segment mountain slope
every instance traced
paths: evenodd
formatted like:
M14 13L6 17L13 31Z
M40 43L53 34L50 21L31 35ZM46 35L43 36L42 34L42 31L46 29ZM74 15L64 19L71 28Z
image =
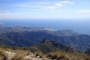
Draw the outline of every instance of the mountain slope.
M86 50L85 53L90 55L90 48Z
M45 38L41 43L37 44L34 45L30 47L32 51L33 50L38 51L38 50L43 52L44 53L54 52L58 50L62 50L68 52L73 52L78 51L72 48L67 46L60 43L47 38Z
M1 42L0 40L1 45L14 46L27 46L25 47L29 46L33 46L31 45L39 43L45 38L50 38L52 40L56 40L61 43L68 46L75 48L79 50L84 50L84 51L89 48L90 48L90 35L81 35L77 33L75 33L71 30L64 30L60 32L59 30L59 32L57 31L43 30L44 29L36 30L38 29L34 30L36 29L31 29L31 31L29 27L10 27L12 28L8 27L10 28L5 28L5 32L6 30L10 32L1 33L0 36L1 40L0 38Z

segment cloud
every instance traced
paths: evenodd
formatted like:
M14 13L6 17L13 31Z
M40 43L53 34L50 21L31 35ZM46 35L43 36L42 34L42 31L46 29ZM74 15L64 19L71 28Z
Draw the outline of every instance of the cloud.
M49 10L54 10L56 8L52 6L48 6L48 7L45 8Z
M56 11L60 10L60 8L58 7L61 7L65 5L66 4L74 4L74 2L68 1L60 1L62 2L55 3L55 4L51 6L47 6L46 9L53 11L53 10ZM61 12L62 11L60 11L60 12ZM67 11L66 10L66 12L67 12Z
M48 14L44 12L45 13L39 12L11 12L9 13L0 13L0 19L31 19L42 18L46 16L49 17L47 16Z
M64 6L60 3L56 3L55 6Z
M85 13L90 13L90 10L77 10L74 12Z
M55 4L55 6L63 6L65 4L74 4L74 2L66 1L62 1L60 2Z
M61 1L62 4L74 4L74 2L66 1Z
M30 8L38 8L43 6L34 6L27 4L21 4L17 5L13 5L19 7Z
M64 4L69 4L71 2L69 1L62 1L59 3Z

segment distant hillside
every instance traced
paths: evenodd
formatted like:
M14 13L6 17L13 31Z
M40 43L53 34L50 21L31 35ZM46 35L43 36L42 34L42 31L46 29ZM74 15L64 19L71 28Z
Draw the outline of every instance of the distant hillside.
M41 30L39 31L46 30L51 31L52 29L48 27L34 27L22 26L0 26L0 33L2 33L12 32L16 32L29 31L36 31Z
M75 48L79 50L83 50L84 51L89 48L90 48L90 36L88 35L84 35L74 32L71 30L70 29L66 30L53 31L51 30L46 30L42 28L39 30L39 28L34 29L36 28L32 29L34 30L30 29L30 27L24 27L18 26L20 27L10 27L12 28L8 27L3 27L0 29L5 28L4 30L0 30L2 33L0 35L0 43L1 45L14 46L21 46L25 47L26 45L26 47L31 46L34 44L38 44L39 43L45 38L51 38L49 39L57 41L65 45Z
M70 52L74 52L78 51L72 48L67 46L60 43L47 38L45 38L41 43L33 45L32 47L31 45L31 50L34 51L32 50L38 51L39 50L45 53L54 52L58 50L58 49L63 51Z
M76 51L75 50L75 49L67 46L59 42L56 41L58 40L53 40L46 38L40 43L48 43L52 45L57 48L59 48L65 51L72 52Z
M16 32L22 32L27 31L31 32L36 31L45 31L47 33L54 34L60 36L70 36L77 33L69 29L63 30L54 31L50 28L44 27L34 27L22 26L0 26L0 34L3 33ZM79 34L80 33L76 34L79 35Z
M74 32L74 31L70 29L65 29L67 30L62 30L54 31L55 34L61 36L66 36L77 35L81 35L77 32Z

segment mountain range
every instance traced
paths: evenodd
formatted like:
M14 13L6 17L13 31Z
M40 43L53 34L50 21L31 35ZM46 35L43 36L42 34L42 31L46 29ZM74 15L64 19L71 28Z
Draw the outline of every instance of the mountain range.
M32 45L30 48L31 51L38 51L38 50L43 52L44 53L55 52L53 51L61 50L67 52L79 52L79 51L73 48L67 46L59 42L51 40L52 39L45 38L43 41L38 44Z
M83 51L88 50L86 49L90 48L90 35L82 34L81 34L77 32L75 32L69 29L63 30L53 31L53 30L49 28L44 28L46 27L42 28L37 27L39 28L32 27L18 26L10 27L4 26L0 26L1 27L0 30L0 45L11 46L18 46L25 47L29 47L35 44L38 44L44 40L42 39L48 38L54 41L60 42L60 43L65 45L66 46L72 47L78 50ZM59 44L55 45L56 46Z

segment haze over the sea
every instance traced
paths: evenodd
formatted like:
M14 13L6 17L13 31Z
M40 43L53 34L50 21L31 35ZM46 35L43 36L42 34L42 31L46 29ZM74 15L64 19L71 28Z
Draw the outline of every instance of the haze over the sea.
M49 27L53 29L54 30L58 30L71 29L75 31L76 32L78 32L84 34L89 34L90 36L90 20L55 20L51 19L53 20L47 19L46 20L40 19L36 20L38 19L32 19L26 20L28 19L23 20L22 18L22 20L18 20L14 19L15 20L1 20L0 22L4 23L3 24L3 25L8 26L24 26L37 27Z

